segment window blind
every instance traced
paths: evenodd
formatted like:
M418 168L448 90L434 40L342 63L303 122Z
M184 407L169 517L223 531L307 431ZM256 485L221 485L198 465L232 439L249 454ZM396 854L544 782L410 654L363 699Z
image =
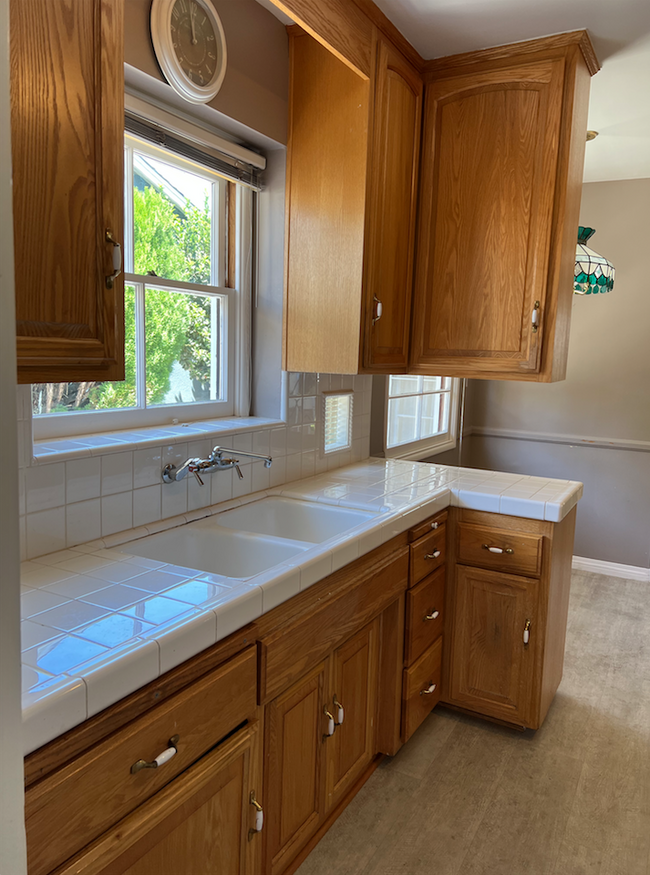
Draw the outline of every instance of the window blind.
M256 191L260 190L260 168L239 158L232 156L199 142L192 142L191 135L183 136L149 120L128 111L125 114L125 130L132 135L167 149L182 157L206 166L229 180L243 184ZM264 159L260 156L262 164Z
M352 430L352 414L353 396L352 392L327 394L324 395L325 408L324 417L324 453L345 449L351 446Z

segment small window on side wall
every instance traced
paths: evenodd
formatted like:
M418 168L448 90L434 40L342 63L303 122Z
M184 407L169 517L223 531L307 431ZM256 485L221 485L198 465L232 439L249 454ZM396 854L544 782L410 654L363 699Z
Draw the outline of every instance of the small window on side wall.
M419 459L454 447L456 443L456 432L458 405L458 379L449 377L412 375L393 375L387 381L385 416L385 455L392 458Z
M324 393L324 450L326 454L349 449L352 443L352 417L353 395L352 391Z

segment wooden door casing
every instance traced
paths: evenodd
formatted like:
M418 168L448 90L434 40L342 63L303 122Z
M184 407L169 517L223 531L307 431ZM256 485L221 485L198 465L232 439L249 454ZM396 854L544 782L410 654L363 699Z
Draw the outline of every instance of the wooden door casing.
M113 246L105 239L107 231L123 245L123 0L90 0L81 4L65 0L12 0L10 10L11 52L11 108L18 382L112 379L124 378L124 316L123 281L119 276L109 289L106 278L112 274Z
M370 764L376 752L375 737L377 702L379 617L334 652L331 658L330 685L330 694L327 704L336 721L337 717L336 701L344 707L344 720L336 729L334 735L326 741L327 768L326 773L326 811L333 809Z
M561 122L564 60L555 58L443 78L426 86L418 261L413 311L411 372L460 376L511 375L539 371ZM539 328L533 332L532 315L537 300Z
M410 327L411 294L413 278L415 231L423 84L420 74L386 41L380 40L378 44L372 146L370 164L366 226L367 243L364 263L363 368L372 372L403 373L407 367ZM383 307L381 319L375 320L377 302Z
M452 634L453 638L450 672L450 700L456 704L514 724L527 725L532 705L534 670L539 637L537 625L539 580L457 565L456 570L456 587ZM527 621L531 622L529 644L524 644L524 632Z
M265 711L265 851L264 856L268 872L274 875L281 873L316 831L324 816L324 735L327 723L324 713L325 699L328 682L329 660L325 660L268 705Z
M229 875L258 875L260 864L260 835L248 837L254 822L254 810L250 802L251 790L260 798L259 769L259 732L257 723L252 723L204 757L148 801L56 871L58 875L178 875L183 872L201 875L223 872Z

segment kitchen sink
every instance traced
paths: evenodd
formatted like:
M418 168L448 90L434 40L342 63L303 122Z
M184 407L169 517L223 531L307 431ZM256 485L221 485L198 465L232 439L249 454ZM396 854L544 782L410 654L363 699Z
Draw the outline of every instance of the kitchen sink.
M277 565L314 546L344 533L376 516L378 512L350 509L276 496L271 496L201 520L142 538L124 545L123 552L166 563L195 569L237 579L248 578Z
M370 520L378 514L376 512L351 509L276 496L270 496L217 515L216 519L219 525L227 528L316 544L346 532L352 528Z
M233 578L248 578L283 562L310 547L310 544L221 528L216 521L216 516L152 535L124 545L123 552L175 565L184 566Z

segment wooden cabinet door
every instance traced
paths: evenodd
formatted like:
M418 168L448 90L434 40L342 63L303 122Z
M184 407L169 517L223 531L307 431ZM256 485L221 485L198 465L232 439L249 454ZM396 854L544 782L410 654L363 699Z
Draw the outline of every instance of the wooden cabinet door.
M58 870L58 875L177 875L184 872L193 875L213 875L218 872L233 875L256 875L260 870L260 834L250 832L255 822L255 810L250 801L251 793L260 798L258 731L257 724L252 724L204 757L165 788Z
M412 320L412 354L410 372L498 379L538 373L545 326L545 306L562 111L564 59L556 58L444 77L426 87L418 258Z
M266 813L265 850L266 871L274 874L282 872L314 833L322 821L324 809L324 744L326 739L327 719L324 713L329 660L325 660L267 706L265 718L265 809Z
M533 699L533 672L540 632L537 626L538 581L493 571L460 566L456 567L456 588L453 620L450 677L450 698L455 704L517 724L527 725ZM529 641L524 642L527 623Z
M11 0L10 15L11 45L11 108L18 382L117 379L124 377L124 348L123 283L120 276L112 281L114 246L106 239L107 231L117 243L123 244L123 0Z
M379 619L368 625L335 651L331 658L330 695L327 705L337 725L333 737L326 739L327 764L326 787L326 811L332 809L348 791L371 762L376 752L375 737L377 698Z
M413 259L423 84L420 76L393 47L381 40L378 47L372 146L366 224L367 245L364 273L363 354L363 368L374 372L397 373L404 372L408 363ZM381 318L377 318L378 307L382 308Z

